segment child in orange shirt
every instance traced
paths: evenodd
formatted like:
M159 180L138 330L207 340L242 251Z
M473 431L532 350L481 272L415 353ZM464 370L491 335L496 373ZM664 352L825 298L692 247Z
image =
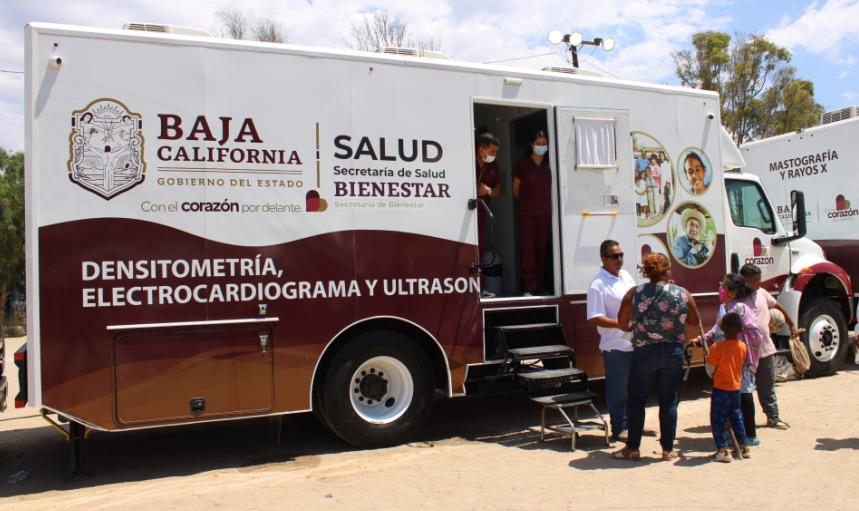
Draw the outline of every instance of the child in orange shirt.
M742 338L742 319L737 313L727 313L721 318L720 327L725 336L724 340L713 345L705 368L713 380L710 415L712 432L717 449L714 459L720 462L731 462L732 458L728 433L725 428L728 419L738 441L743 447L743 456L747 457L748 449L740 402L741 375L747 348Z

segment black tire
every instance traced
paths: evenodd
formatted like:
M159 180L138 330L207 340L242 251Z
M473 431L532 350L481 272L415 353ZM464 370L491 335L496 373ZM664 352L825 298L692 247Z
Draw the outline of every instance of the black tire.
M346 343L334 356L325 372L324 379L317 391L317 413L324 425L347 442L358 447L379 447L399 444L410 440L425 422L431 410L434 394L434 378L429 359L413 340L399 333L388 331L372 331L360 335ZM355 372L372 359L402 364L406 371L387 375L369 368L363 377ZM411 398L398 403L394 397L395 380L404 382L409 379L412 389ZM377 412L383 414L402 409L392 417L378 417L376 422L372 422L358 412L356 407L360 407L369 416ZM364 402L353 405L352 393ZM363 407L364 403L373 403L376 408Z
M811 362L811 366L806 375L811 376L821 376L835 373L842 365L847 354L849 343L847 326L841 309L834 301L824 298L818 298L810 302L800 315L800 326L807 331L802 335L802 339L808 349Z

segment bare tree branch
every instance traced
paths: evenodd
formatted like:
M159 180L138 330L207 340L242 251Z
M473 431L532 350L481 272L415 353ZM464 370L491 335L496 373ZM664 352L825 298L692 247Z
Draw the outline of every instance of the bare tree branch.
M243 13L234 9L225 9L215 12L216 16L220 21L221 26L219 31L221 36L239 40L247 39L251 37L256 40L264 42L284 43L287 39L286 33L281 23L271 18L256 18L250 19Z
M227 37L239 40L245 39L249 31L247 18L244 14L237 10L231 9L224 9L216 12L215 15L220 20L221 26L220 32L222 37Z
M286 42L286 35L285 31L280 23L272 19L266 18L263 18L256 20L253 29L254 38L259 41L265 42L282 43Z
M351 26L351 40L347 44L354 49L376 52L386 47L413 47L425 50L439 50L443 47L441 40L433 38L427 40L415 41L408 36L407 23L396 17L391 17L386 10L378 10L372 13L364 15L360 22L353 22Z

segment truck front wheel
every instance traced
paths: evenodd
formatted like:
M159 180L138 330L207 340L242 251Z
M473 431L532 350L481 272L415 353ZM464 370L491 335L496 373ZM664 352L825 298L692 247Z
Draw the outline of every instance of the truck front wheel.
M332 358L317 400L326 425L345 441L360 447L379 447L401 443L413 437L429 415L434 394L434 381L429 359L412 340L401 334L388 331L376 331L362 334L349 342Z
M839 369L845 358L849 342L846 324L843 314L837 304L830 299L818 298L810 303L801 314L799 325L807 330L801 337L809 350L811 365L808 375L815 376L833 374Z

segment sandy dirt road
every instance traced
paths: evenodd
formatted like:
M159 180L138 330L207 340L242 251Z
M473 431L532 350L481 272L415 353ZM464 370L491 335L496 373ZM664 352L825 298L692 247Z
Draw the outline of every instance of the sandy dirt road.
M88 443L87 476L68 479L66 441L31 409L11 410L0 416L0 509L345 509L520 510L646 509L805 510L859 509L859 367L848 365L837 376L779 384L778 394L783 416L793 427L787 431L759 428L760 447L754 449L752 459L728 464L712 463L707 457L713 450L708 424L709 397L704 372L694 372L681 402L677 444L683 454L675 463L656 462L658 445L655 438L645 438L641 450L646 459L636 463L613 460L597 434L582 435L577 452L571 452L567 439L540 443L537 409L521 394L438 402L429 421L414 443L387 449L355 450L329 433L307 414L285 417L281 445L277 446L268 420L252 420L111 434L95 433ZM6 478L22 469L28 472L27 479L10 486ZM657 428L656 408L648 409L647 426ZM13 338L8 345L10 355L23 340ZM7 376L14 377L14 366L7 364Z

